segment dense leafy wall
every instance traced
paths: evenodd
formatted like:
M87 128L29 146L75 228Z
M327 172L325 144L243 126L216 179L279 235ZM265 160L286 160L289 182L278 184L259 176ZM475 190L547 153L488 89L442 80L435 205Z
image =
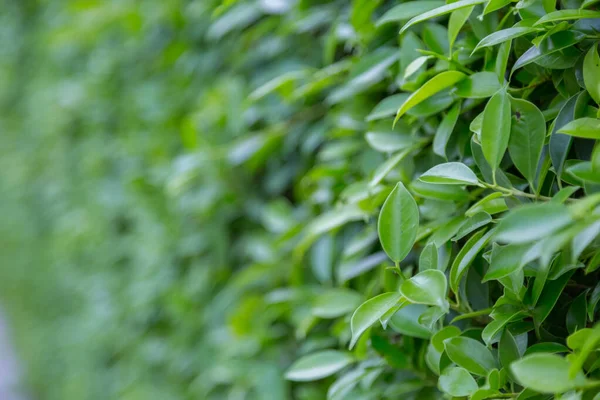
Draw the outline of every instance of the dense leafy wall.
M314 399L545 398L556 392L570 399L593 398L598 390L600 328L595 327L600 259L600 123L597 105L600 101L600 16L596 1L499 0L337 1L286 0L234 1L78 0L60 2L2 1L0 76L2 113L2 239L1 299L11 318L33 399Z

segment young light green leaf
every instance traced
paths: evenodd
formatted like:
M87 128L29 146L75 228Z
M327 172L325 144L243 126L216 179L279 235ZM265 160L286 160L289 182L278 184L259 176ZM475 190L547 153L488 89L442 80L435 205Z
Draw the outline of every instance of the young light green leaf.
M339 371L353 362L354 360L351 354L344 352L332 350L326 350L305 356L294 362L290 368L285 372L285 379L300 382L318 380L329 376Z
M448 14L454 11L464 8L473 6L484 3L487 0L460 0L455 2L448 4L442 6L414 17L404 25L400 31L400 35L409 28L414 25L421 22L437 17Z
M432 147L434 153L446 158L446 147L458 119L460 112L461 105L460 102L454 105L448 112L444 117L439 125L434 138Z
M478 185L478 181L477 177L471 169L462 163L456 162L448 162L450 163L439 164L427 171L419 177L420 180L427 183L440 184L471 185Z
M438 386L441 391L455 397L461 397L468 396L475 392L478 388L476 381L466 369L459 367L450 367L445 370L439 378L438 382Z
M377 21L376 25L380 26L387 23L405 21L431 10L444 5L444 1L440 0L419 0L417 1L411 1L399 4L388 11Z
M538 20L534 25L539 25L545 23L563 21L568 20L589 19L600 18L600 12L598 11L587 10L577 9L569 9L565 10L561 10L552 12L547 14Z
M494 95L489 101L484 110L481 134L481 144L484 156L490 165L494 174L500 163L508 146L511 128L511 112L510 99L507 93L503 89Z
M394 121L394 125L398 121L400 117L409 110L439 92L453 86L467 76L463 73L458 71L445 71L435 76L410 95L398 110Z
M571 121L561 128L558 129L558 133L566 134L572 136L593 139L600 139L600 119L585 117L587 118L581 118Z
M399 182L389 195L384 203L379 216L378 223L378 231L380 240L383 248L390 258L395 262L400 262L406 257L412 248L415 241L419 224L419 213L417 204L403 184Z
M597 49L597 45L594 43L584 58L583 71L583 78L586 89L594 101L598 104L600 104L600 57Z
M511 364L510 368L518 382L523 386L534 390L541 393L562 393L585 385L586 381L582 374L573 379L569 378L569 371L570 363L564 358L554 354L537 353L525 357Z
M459 366L476 375L482 376L486 376L489 371L497 367L497 363L492 354L483 344L476 340L468 337L458 336L444 340L445 350L450 359Z
M391 309L398 305L398 303L403 299L401 293L389 292L377 296L368 300L359 306L353 314L351 320L351 326L352 338L349 347L352 349L362 334L372 325L376 322Z
M400 287L401 294L409 301L416 304L434 305L446 309L449 307L446 299L447 285L446 277L442 271L430 269L419 273L403 283Z
M406 68L404 74L404 79L408 78L421 68L428 60L432 58L431 56L421 56L412 61ZM394 111L398 110L397 109L400 105L398 105L399 106Z
M478 72L469 76L468 78L463 80L457 84L457 87L455 92L457 96L468 98L487 98L493 95L501 89L501 86L495 73L485 71L487 72Z
M495 237L499 241L507 243L525 243L535 241L547 236L567 226L573 221L566 206L562 204L547 203L545 204L536 204L526 205L512 211L504 218L500 222L497 228Z
M541 111L532 103L526 100L511 98L511 105L513 116L511 126L511 130L508 148L510 156L517 168L529 182L532 188L534 181L546 134L546 126L544 117Z

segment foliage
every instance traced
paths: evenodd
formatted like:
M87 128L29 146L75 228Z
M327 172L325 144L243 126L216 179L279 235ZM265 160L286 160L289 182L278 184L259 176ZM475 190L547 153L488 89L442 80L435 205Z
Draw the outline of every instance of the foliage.
M38 2L34 0L2 4L10 11L3 16L2 103L11 111L3 117L3 209L7 211L2 237L6 252L0 285L28 372L28 384L39 399L205 399L426 399L447 398L592 399L600 392L600 331L596 310L600 295L600 112L600 11L595 0L328 1L106 1Z

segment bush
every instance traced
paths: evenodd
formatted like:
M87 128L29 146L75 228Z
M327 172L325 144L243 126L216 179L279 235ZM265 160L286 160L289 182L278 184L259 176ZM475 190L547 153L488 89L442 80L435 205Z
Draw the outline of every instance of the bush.
M596 326L600 262L600 56L600 11L595 0L483 0L351 1L134 1L4 2L2 21L1 101L8 112L2 115L2 163L4 268L0 270L1 293L27 373L26 385L35 399L325 399L546 398L593 399L600 390L600 325Z

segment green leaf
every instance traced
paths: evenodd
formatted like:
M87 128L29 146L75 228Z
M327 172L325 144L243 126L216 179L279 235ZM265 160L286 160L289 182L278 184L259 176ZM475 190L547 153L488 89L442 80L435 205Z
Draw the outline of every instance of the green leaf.
M533 313L534 323L539 327L546 319L554 307L572 274L573 271L571 271L552 281L549 281L543 289Z
M531 354L540 353L548 353L552 354L559 353L566 353L570 350L565 346L561 344L552 342L543 342L541 343L537 343L527 348L524 354L526 356Z
M460 228L452 240L453 241L458 241L472 232L486 225L492 221L491 217L488 213L484 212L478 212L467 220Z
M476 175L464 164L457 162L446 163L437 165L427 171L419 177L420 180L427 183L440 184L471 185L478 185L478 180Z
M460 329L452 325L450 325L443 328L431 337L431 343L435 349L439 352L443 352L445 348L444 341L447 339L454 337L459 336L461 333Z
M485 7L482 15L486 15L490 13L500 9L504 7L512 2L512 0L489 0Z
M575 379L569 379L569 362L564 358L554 354L549 354L539 353L526 356L510 365L511 370L519 383L523 386L534 390L541 393L562 393L585 385L585 379L582 375L578 375Z
M305 356L294 362L290 368L285 372L285 379L300 382L318 380L332 375L352 363L354 360L351 354L344 352L332 350L326 350Z
M461 105L458 103L452 107L444 117L438 127L434 137L433 146L433 152L438 155L442 157L446 158L446 147L458 119L460 112Z
M534 32L538 30L537 28L529 27L512 27L492 33L481 40L477 45L473 51L474 52L482 48L493 46L528 34Z
M427 311L427 307L425 305L417 304L408 304L393 315L389 322L390 327L396 332L406 336L424 339L429 339L431 336L431 331L426 327L419 323L419 318L423 313Z
M439 92L453 86L467 76L463 73L458 71L445 71L435 76L410 95L398 110L394 122L394 124L409 110Z
M583 105L588 101L583 95L586 93L584 92L571 96L560 110L555 120L550 139L549 146L550 157L554 168L558 176L562 176L562 172L566 158L569 152L571 146L572 140L571 136L559 133L558 130L580 116Z
M472 75L458 83L455 93L460 97L471 98L486 98L490 97L500 90L501 88L498 78L494 72L478 72Z
M489 371L497 367L496 361L491 353L483 344L476 340L462 336L458 336L444 340L445 350L451 360L459 366L476 375L482 376L486 376Z
M400 35L409 28L414 25L421 22L437 17L448 14L454 11L464 8L473 6L484 3L487 0L460 0L455 2L448 4L442 6L414 17L404 25L400 31Z
M600 57L597 50L597 46L594 42L584 59L583 70L583 78L586 89L594 101L598 104L600 104Z
M450 367L445 370L439 378L438 386L441 391L455 397L459 397L468 396L475 392L478 388L476 381L466 369L458 367Z
M400 163L411 153L411 149L405 149L392 156L383 163L375 170L371 179L369 182L369 187L375 187Z
M567 313L566 322L566 326L569 333L571 334L578 330L586 327L587 317L587 295L588 291L587 289L575 298L571 304Z
M502 89L492 97L487 104L484 110L481 135L481 144L484 156L490 165L494 174L500 163L508 146L511 128L511 109L509 95Z
M509 367L512 363L520 358L520 354L518 349L517 344L513 336L508 329L504 329L498 345L498 354L501 365L510 372Z
M495 237L499 241L507 243L525 243L535 241L547 236L567 226L573 221L566 206L562 204L547 203L545 204L536 204L526 205L512 211L504 218L500 222L497 228Z
M452 50L455 41L461 29L469 18L475 6L470 7L466 7L452 12L449 19L448 26L448 41L450 50Z
M533 46L520 56L513 66L511 71L511 75L518 69L523 67L544 57L572 46L584 39L585 35L578 32L570 31L561 31L549 36L542 40L539 46Z
M406 257L412 248L415 241L419 224L419 211L416 203L408 191L400 181L389 195L384 203L379 216L378 223L378 231L380 240L383 248L390 258L395 262L400 262Z
M600 119L592 118L579 118L568 123L561 128L558 129L558 133L566 134L572 136L593 139L600 139Z
M352 349L362 334L382 317L387 312L398 304L402 299L401 293L389 292L377 296L368 300L359 306L353 314L351 320L351 326L352 338L349 347Z
M521 261L525 252L529 250L529 246L517 245L509 245L505 246L499 247L492 252L492 257L490 267L484 276L483 282L491 280L497 280L507 276L524 267Z
M466 216L471 217L481 212L484 212L491 215L501 212L505 211L508 209L505 201L501 192L494 192L484 197L471 206L465 213Z
M537 21L534 25L539 25L545 23L562 21L569 20L587 19L600 18L600 11L569 9L567 10L561 10L552 12L544 16Z
M420 272L431 269L438 269L438 250L434 243L430 243L425 246L421 252L419 259L419 270Z
M483 248L486 245L494 231L490 230L487 234L484 235L484 229L474 234L465 244L461 249L453 262L450 272L450 287L454 293L458 293L458 288L462 277L477 255Z
M447 285L446 277L442 271L430 269L421 272L404 282L400 287L401 294L409 301L416 304L434 305L446 309L449 307L446 299Z
M391 117L395 115L398 109L406 100L409 96L409 93L400 93L387 97L382 100L375 106L371 112L366 118L367 121L372 121L381 119Z
M588 161L583 161L570 166L566 169L566 173L584 182L600 183L600 173L593 170L592 163Z
M406 79L412 75L416 72L423 66L425 65L428 60L432 58L431 56L421 56L412 61L406 68L404 72L404 79ZM401 103L394 109L394 113L396 112L399 107L400 107ZM407 97L408 97L408 94L401 94Z
M595 312L597 305L600 300L600 283L598 283L595 287L590 296L590 298L588 306L588 317L590 321L594 321L595 319Z
M384 79L390 67L398 61L400 55L397 50L389 47L380 47L373 53L361 58L352 69L350 76L346 82L332 91L324 102L331 105L339 103L352 96L365 91Z
M407 134L392 132L384 132L370 131L365 134L365 138L368 144L374 149L381 152L391 153L411 147L415 143L413 138Z
M440 0L419 0L417 1L411 1L399 4L389 10L377 21L376 25L380 26L387 23L405 21L431 10L444 5L444 1Z
M518 169L528 181L532 187L535 179L537 168L546 136L546 126L544 117L541 111L532 103L525 100L511 98L511 105L513 116L511 126L511 130L508 148L511 158Z
M356 309L361 301L361 296L357 292L343 288L331 288L317 295L314 301L312 311L313 315L322 318L336 318L344 315Z

